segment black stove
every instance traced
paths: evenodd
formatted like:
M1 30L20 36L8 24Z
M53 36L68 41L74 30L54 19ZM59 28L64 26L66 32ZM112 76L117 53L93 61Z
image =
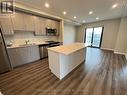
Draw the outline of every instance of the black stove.
M52 44L56 44L61 42L51 41L44 41L47 43Z

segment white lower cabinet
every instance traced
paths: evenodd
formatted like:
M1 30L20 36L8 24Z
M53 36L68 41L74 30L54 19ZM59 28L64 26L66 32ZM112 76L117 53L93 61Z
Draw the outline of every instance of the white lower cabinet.
M14 48L10 48L9 47L8 52L12 66L12 67L16 67L27 63L33 62L40 59L39 48L38 46L27 46L29 47L24 47Z

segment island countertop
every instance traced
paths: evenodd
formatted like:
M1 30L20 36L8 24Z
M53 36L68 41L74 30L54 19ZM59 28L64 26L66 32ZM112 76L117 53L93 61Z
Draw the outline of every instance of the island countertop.
M48 50L49 50L60 53L67 55L68 55L81 49L86 47L85 44L86 43L73 43L71 44L65 45L54 47L48 48Z

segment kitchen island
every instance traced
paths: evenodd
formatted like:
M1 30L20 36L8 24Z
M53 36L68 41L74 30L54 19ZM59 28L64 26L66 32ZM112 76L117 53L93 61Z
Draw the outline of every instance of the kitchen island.
M59 79L62 79L63 78L73 70L85 60L86 51L86 47L84 43L74 43L72 44L59 46L50 48L48 48L49 65L49 67L52 73L56 75Z

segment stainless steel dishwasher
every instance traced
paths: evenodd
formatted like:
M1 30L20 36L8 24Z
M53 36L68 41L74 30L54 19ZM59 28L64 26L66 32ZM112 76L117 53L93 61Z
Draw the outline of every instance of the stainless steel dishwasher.
M58 46L60 45L60 42L50 41L45 42L48 44L45 44L39 45L40 55L41 60L43 58L49 57L48 56L48 49L46 48Z
M44 46L39 46L40 53L40 57L41 59L44 58L48 57L48 49L46 48L49 48L49 45L42 45Z

